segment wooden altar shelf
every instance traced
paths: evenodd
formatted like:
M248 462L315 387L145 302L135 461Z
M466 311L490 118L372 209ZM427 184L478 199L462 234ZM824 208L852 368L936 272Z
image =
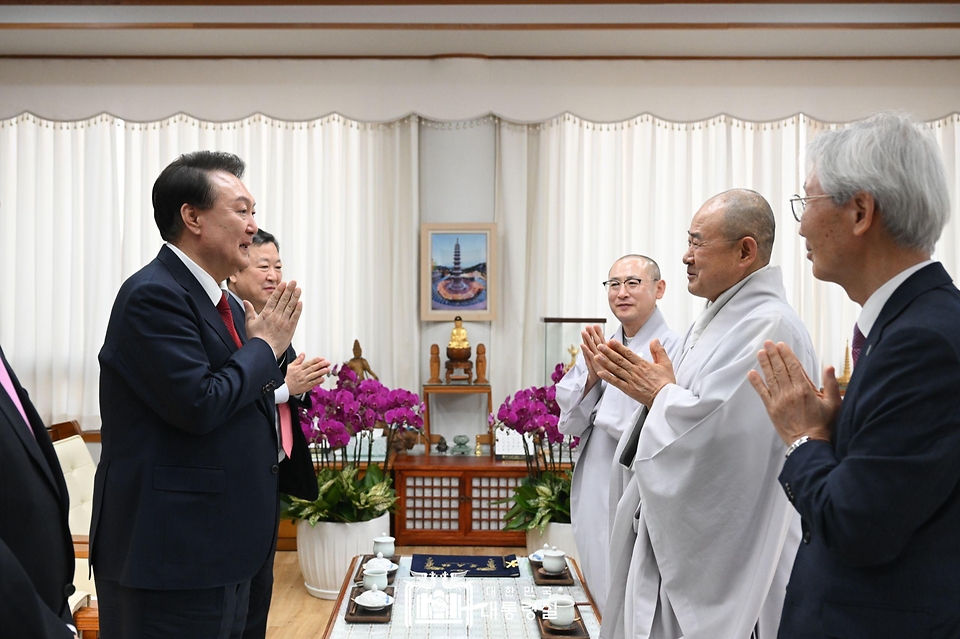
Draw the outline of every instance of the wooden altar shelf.
M424 406L423 420L424 424L424 436L427 442L431 442L430 411L430 395L467 394L476 394L487 395L487 415L493 412L492 392L490 384L480 385L458 385L424 384L422 388L422 398ZM428 444L425 451L426 455L432 455ZM493 458L493 445L490 445L490 457ZM475 442L471 441L471 451ZM451 446L453 442L448 442Z

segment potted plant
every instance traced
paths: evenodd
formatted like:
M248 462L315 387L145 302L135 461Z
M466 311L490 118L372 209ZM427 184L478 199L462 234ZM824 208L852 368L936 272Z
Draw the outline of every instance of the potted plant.
M504 517L505 521L504 530L522 530L527 532L527 544L530 551L540 547L546 537L548 543L564 548L569 554L576 555L570 524L570 497L573 463L571 451L579 444L579 438L564 436L558 429L560 410L555 398L555 385L563 376L563 364L558 364L551 376L552 384L548 386L527 388L519 391L511 397L507 397L495 415L490 415L490 423L498 428L515 431L522 436L527 475L514 490L513 504ZM568 456L565 461L564 450Z
M337 381L333 389L317 387L310 391L311 406L300 410L300 425L310 445L318 472L319 497L312 501L285 496L284 516L297 521L298 554L307 589L315 597L335 599L352 556L370 551L374 538L389 530L389 513L397 500L390 473L392 443L406 432L423 430L422 405L417 394L401 389L389 389L374 378L358 381L355 373L345 366L334 371ZM374 459L373 449L380 439L385 440L383 460ZM383 431L383 437L376 436L378 429Z

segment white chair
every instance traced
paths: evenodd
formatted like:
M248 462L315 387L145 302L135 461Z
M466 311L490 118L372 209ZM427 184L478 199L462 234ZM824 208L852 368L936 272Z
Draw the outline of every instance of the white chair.
M96 597L94 581L89 575L89 565L88 538L92 512L92 503L96 466L86 444L79 435L74 435L53 442L65 479L70 499L69 518L69 525L73 538L76 557L76 569L74 578L75 594L70 597L71 610L75 612L89 601L90 596Z

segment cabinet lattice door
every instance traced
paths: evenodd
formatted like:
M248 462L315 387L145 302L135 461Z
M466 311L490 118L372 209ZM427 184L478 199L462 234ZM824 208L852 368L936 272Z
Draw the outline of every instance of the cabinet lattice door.
M512 505L512 501L498 504L497 499L512 499L514 488L526 474L525 464L497 462L485 457L458 457L432 455L428 457L402 457L397 459L394 468L398 499L394 534L399 545L481 545L504 546L525 545L525 534L521 532L506 532L502 530L503 516Z

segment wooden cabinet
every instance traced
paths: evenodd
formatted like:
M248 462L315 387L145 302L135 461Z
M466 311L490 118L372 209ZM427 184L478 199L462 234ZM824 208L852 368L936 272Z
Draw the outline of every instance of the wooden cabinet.
M503 516L512 505L512 501L502 504L492 503L501 498L512 498L515 487L527 473L524 462L498 462L487 457L434 455L397 458L394 465L394 485L398 495L397 508L394 519L394 533L397 545L464 545L525 546L525 532L502 531Z

